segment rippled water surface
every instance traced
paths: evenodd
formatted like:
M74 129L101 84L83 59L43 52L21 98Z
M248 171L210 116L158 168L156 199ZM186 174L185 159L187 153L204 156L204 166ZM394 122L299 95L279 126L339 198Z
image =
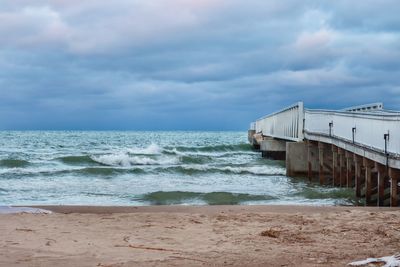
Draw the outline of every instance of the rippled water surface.
M60 132L35 132L0 132L0 205L55 204L128 205L191 204L318 204L353 204L352 190L323 187L307 183L304 179L285 177L284 162L262 159L259 152L254 152L247 143L247 132Z

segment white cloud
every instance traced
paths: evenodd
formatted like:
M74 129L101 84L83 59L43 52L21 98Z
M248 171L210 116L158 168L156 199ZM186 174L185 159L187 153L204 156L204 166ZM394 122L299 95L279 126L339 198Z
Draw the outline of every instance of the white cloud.
M0 26L0 33L4 33L0 39L0 43L25 47L57 43L75 53L111 53L117 49L142 46L164 41L184 31L188 31L192 28L204 22L207 18L207 12L213 9L218 8L220 1L216 0L184 1L180 0L162 1L136 1L118 0L116 1L63 1L39 1L35 3L27 2L10 10L0 11L0 21L4 22Z
M48 7L25 7L18 11L8 12L0 12L0 36L0 46L19 47L36 47L42 45L51 45L55 43L63 43L67 41L70 34L70 30L66 24L62 20L60 14Z

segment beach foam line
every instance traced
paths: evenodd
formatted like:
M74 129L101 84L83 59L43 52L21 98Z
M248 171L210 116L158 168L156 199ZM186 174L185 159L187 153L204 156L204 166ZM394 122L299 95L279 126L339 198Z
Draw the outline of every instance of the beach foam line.
M38 208L22 207L4 206L0 206L0 214L4 214L23 213L28 213L49 214L53 212L48 210Z

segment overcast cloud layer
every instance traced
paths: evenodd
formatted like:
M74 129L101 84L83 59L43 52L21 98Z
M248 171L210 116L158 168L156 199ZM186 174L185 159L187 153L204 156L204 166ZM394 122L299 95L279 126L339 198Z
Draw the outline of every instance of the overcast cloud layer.
M0 0L0 129L88 129L179 130L245 130L251 120L302 99L307 107L337 108L382 100L389 109L400 109L400 2L360 0L356 1L206 0L116 0L110 1L88 0Z

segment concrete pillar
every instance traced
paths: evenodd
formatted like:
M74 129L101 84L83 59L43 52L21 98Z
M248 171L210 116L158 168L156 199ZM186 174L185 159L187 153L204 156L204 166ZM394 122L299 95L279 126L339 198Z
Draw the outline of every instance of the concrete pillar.
M338 148L334 145L332 145L332 153L333 157L332 162L332 171L333 181L332 185L335 186L339 184L338 165Z
M307 154L308 150L307 145L305 142L287 142L286 145L286 175L292 177L300 176L301 177L306 177L308 173Z
M340 187L346 186L345 185L346 177L345 160L345 153L343 149L339 148L338 147L339 161L339 168L340 172L339 177L340 182L339 183Z
M380 164L375 162L375 169L377 170L378 174L378 202L377 200L378 206L384 206L385 197L385 193L386 177L387 177L386 170L386 166Z
M353 157L355 168L355 189L356 197L361 197L361 169L362 161L361 157L355 154L354 153Z
M368 205L371 203L372 185L372 168L374 167L374 163L368 159L367 158L363 158L363 165L365 169L365 195L366 205Z
M274 139L265 139L267 140L262 140L260 143L260 148L263 157L272 159L277 160L285 160L286 156L286 141Z
M313 141L306 141L307 147L307 178L308 176L310 182L312 181L314 176L316 176L319 171L319 160L318 143Z
M365 197L366 185L366 169L363 164L363 162L361 162L360 171L361 190L361 193L360 197Z
M391 187L390 194L390 206L393 207L397 207L398 205L398 183L400 179L400 171L399 169L389 168L389 175L391 183L390 186Z
M346 160L346 185L349 189L349 187L353 187L353 156L351 152L347 152L347 150L345 154Z
M324 165L324 144L320 142L318 142L319 166L319 181L321 185L324 184L325 184Z
M313 146L312 142L308 141L307 142L307 164L308 176L310 183L312 180L313 175L312 166L312 146Z

